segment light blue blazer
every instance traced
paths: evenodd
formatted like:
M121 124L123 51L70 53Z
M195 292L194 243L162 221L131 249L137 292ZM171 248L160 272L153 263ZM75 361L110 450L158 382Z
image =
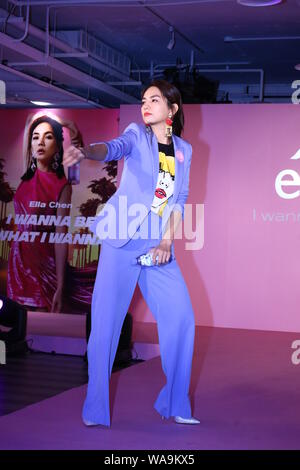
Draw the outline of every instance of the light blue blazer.
M142 204L146 207L147 214L150 211L154 196L159 172L159 159L158 142L154 133L143 124L131 123L120 137L106 142L98 142L90 146L103 143L107 145L108 152L104 161L119 160L124 157L124 165L119 187L107 202L95 219L90 230L101 238L96 228L104 216L107 221L107 204L113 206L116 217L116 231L112 230L106 241L113 246L120 247L127 243L139 227L146 214L139 219L135 216L132 222L128 222L131 226L130 234L120 236L119 227L119 217L124 215L124 205L119 204L121 200L126 200L121 196L126 196L128 209L132 204ZM192 146L180 137L172 135L175 155L175 178L173 195L168 199L168 204L174 210L180 210L184 219L184 207L189 191L189 176L192 152ZM163 229L167 221L166 219L161 229Z

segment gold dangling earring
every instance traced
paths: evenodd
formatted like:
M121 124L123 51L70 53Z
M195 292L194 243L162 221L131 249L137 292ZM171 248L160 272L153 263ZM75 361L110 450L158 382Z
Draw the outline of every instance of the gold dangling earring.
M172 132L173 134L172 128L173 122L172 117L172 113L170 112L167 119L166 120L166 132L165 136L168 137L172 137Z

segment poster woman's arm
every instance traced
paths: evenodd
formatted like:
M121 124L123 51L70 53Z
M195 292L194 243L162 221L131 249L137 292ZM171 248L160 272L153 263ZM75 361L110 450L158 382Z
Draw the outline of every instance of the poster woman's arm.
M68 243L56 243L55 246L55 259L56 265L57 287L55 293L53 297L51 311L57 313L62 311L63 290L65 281L66 266L68 254ZM69 205L71 201L71 197L72 189L70 185L66 185L63 190L58 201L61 205L63 203ZM62 216L62 218L70 214L70 208L57 208L57 216ZM68 226L56 226L56 232L64 233L68 232Z

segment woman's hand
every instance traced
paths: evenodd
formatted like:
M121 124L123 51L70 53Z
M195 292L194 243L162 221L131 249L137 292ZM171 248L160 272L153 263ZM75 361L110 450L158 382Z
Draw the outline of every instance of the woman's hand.
M53 313L60 313L62 310L62 296L63 292L62 288L59 287L55 292L52 302L51 311Z
M68 148L68 149L64 151L63 160L63 164L67 167L69 167L79 162L85 158L85 155L82 150L72 145Z
M155 247L150 249L148 253L152 253L152 258L155 262L157 256L158 260L154 263L158 265L167 263L170 259L171 253L172 240L170 240L164 239L166 240L161 240L161 242Z

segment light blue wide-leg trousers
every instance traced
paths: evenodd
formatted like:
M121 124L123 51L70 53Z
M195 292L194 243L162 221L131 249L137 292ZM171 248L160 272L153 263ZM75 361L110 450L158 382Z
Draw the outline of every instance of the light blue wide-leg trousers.
M137 283L148 306L157 322L162 367L166 378L166 383L161 390L154 404L154 408L163 416L167 418L178 415L188 419L192 416L189 395L189 391L194 344L195 325L193 309L186 284L175 258L170 263L145 268L133 263L134 259L159 243L159 239L132 239L122 247L116 248L103 240L92 300L92 315L91 332L87 349L89 378L86 397L82 412L83 419L110 427L109 382L123 323ZM174 257L174 248L172 244L172 253Z

